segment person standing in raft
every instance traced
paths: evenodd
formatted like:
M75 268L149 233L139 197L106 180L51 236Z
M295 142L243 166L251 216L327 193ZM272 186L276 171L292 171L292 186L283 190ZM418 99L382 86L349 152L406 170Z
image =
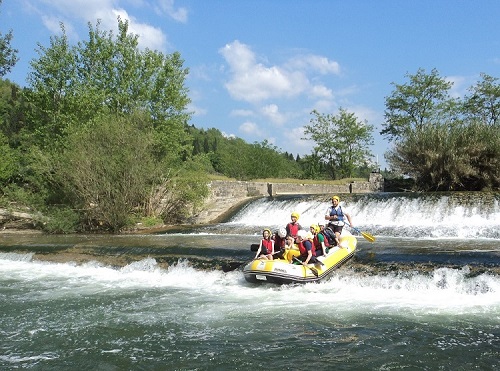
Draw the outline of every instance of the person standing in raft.
M274 250L274 240L270 237L272 237L270 229L264 229L262 234L263 236L262 240L260 242L256 255L254 259L269 260L273 260Z
M312 242L312 238L313 238L312 234L304 230L299 230L297 237L298 243L298 247L301 255L297 258L302 262L302 265L306 265L310 263L320 263L320 261L316 259L315 248Z
M299 216L300 216L298 212L295 211L291 213L291 222L286 225L286 228L287 236L291 236L297 241L296 237L298 232L301 228L300 224L298 222Z
M342 232L343 227L345 224L344 219L347 218L349 225L353 227L353 224L350 215L342 210L341 206L339 205L340 199L338 196L334 196L331 198L332 204L327 210L325 216L325 220L329 221L328 227L332 229L335 234L336 245L340 247L340 243L339 239Z

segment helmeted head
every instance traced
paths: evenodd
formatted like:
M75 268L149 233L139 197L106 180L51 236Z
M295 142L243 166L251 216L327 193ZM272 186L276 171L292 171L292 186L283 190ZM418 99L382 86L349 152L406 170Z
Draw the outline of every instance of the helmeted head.
M331 199L332 201L337 200L335 201L340 202L340 200L339 196L335 195L334 197L333 195Z
M306 238L308 232L304 230L299 230L297 233L297 237L302 240Z
M278 236L282 238L285 238L287 234L286 229L282 227L278 230Z
M269 228L265 228L267 229L264 229L262 233L263 237L266 237L266 233L267 231L267 235L268 237L272 235L272 233L270 229Z
M291 213L291 218L295 218L297 220L299 219L300 215L298 212L294 211Z
M318 225L320 228L321 230L321 227L325 227L325 222L324 221L320 221L319 223L318 221Z
M310 228L314 233L318 233L320 231L320 227L318 225L314 224L310 226Z

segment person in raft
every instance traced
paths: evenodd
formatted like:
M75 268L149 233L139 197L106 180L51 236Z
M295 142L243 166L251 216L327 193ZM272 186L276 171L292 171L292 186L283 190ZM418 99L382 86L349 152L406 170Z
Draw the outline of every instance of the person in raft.
M327 252L327 248L326 248L324 240L324 236L320 233L320 227L314 224L310 226L310 231L313 237L313 238L312 242L315 249L316 256L326 256Z
M312 242L313 237L311 233L304 230L299 230L297 235L298 245L299 250L300 254L298 258L302 263L302 265L306 265L310 263L321 263L316 257L315 248Z
M344 219L347 218L349 225L353 227L353 224L350 215L342 210L342 208L339 204L341 199L336 195L331 198L332 204L327 210L325 214L325 220L329 221L328 227L332 229L335 234L336 245L340 247L340 243L339 239L342 232L343 227L345 224Z
M286 228L287 236L292 236L297 241L296 239L298 231L301 230L301 226L298 222L299 216L300 216L298 212L294 211L291 214L291 222L286 225Z
M274 240L270 237L272 237L271 230L267 228L263 230L262 235L263 237L260 242L259 247L256 253L256 255L254 259L269 260L273 260L274 250Z
M284 256L286 244L286 235L287 233L285 228L281 227L280 229L275 232L273 236L275 252L274 259L284 259Z

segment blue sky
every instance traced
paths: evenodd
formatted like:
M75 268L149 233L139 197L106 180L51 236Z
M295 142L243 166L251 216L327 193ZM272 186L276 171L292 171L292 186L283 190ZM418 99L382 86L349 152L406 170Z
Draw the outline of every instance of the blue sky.
M393 89L392 83L403 84L407 73L414 74L420 67L429 72L435 67L443 77L454 82L453 95L463 96L469 87L478 81L481 72L500 78L500 1L496 0L301 0L3 0L0 10L0 30L4 35L11 28L14 34L13 46L18 49L20 60L12 72L4 77L24 86L30 60L36 57L37 42L47 47L51 35L60 34L59 22L63 22L72 44L87 39L87 23L100 19L103 30L116 30L116 16L129 20L131 32L140 35L140 46L159 50L165 53L180 52L190 72L187 83L192 101L189 109L194 112L191 123L200 128L217 128L228 135L235 135L251 143L267 140L284 151L302 155L311 154L313 143L303 140L303 127L309 123L311 110L334 114L343 107L375 127L373 153L383 169L386 165L382 155L390 144L379 135L384 118L385 98Z

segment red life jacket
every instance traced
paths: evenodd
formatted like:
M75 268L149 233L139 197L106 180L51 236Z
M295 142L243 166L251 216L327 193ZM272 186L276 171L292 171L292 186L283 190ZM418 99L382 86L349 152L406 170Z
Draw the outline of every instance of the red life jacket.
M324 239L324 245L327 247L331 246L330 245L330 244L327 237L324 232L318 232L321 233L323 235Z
M308 254L307 248L304 246L304 242L308 241L311 245L312 256L316 256L314 244L309 240L303 240L297 244L300 252L300 255L305 258L307 258Z
M291 222L287 224L286 229L288 234L293 237L296 237L300 228L300 224L296 223L291 223Z
M272 254L273 252L273 240L270 240L262 239L262 248L261 254L265 255Z

